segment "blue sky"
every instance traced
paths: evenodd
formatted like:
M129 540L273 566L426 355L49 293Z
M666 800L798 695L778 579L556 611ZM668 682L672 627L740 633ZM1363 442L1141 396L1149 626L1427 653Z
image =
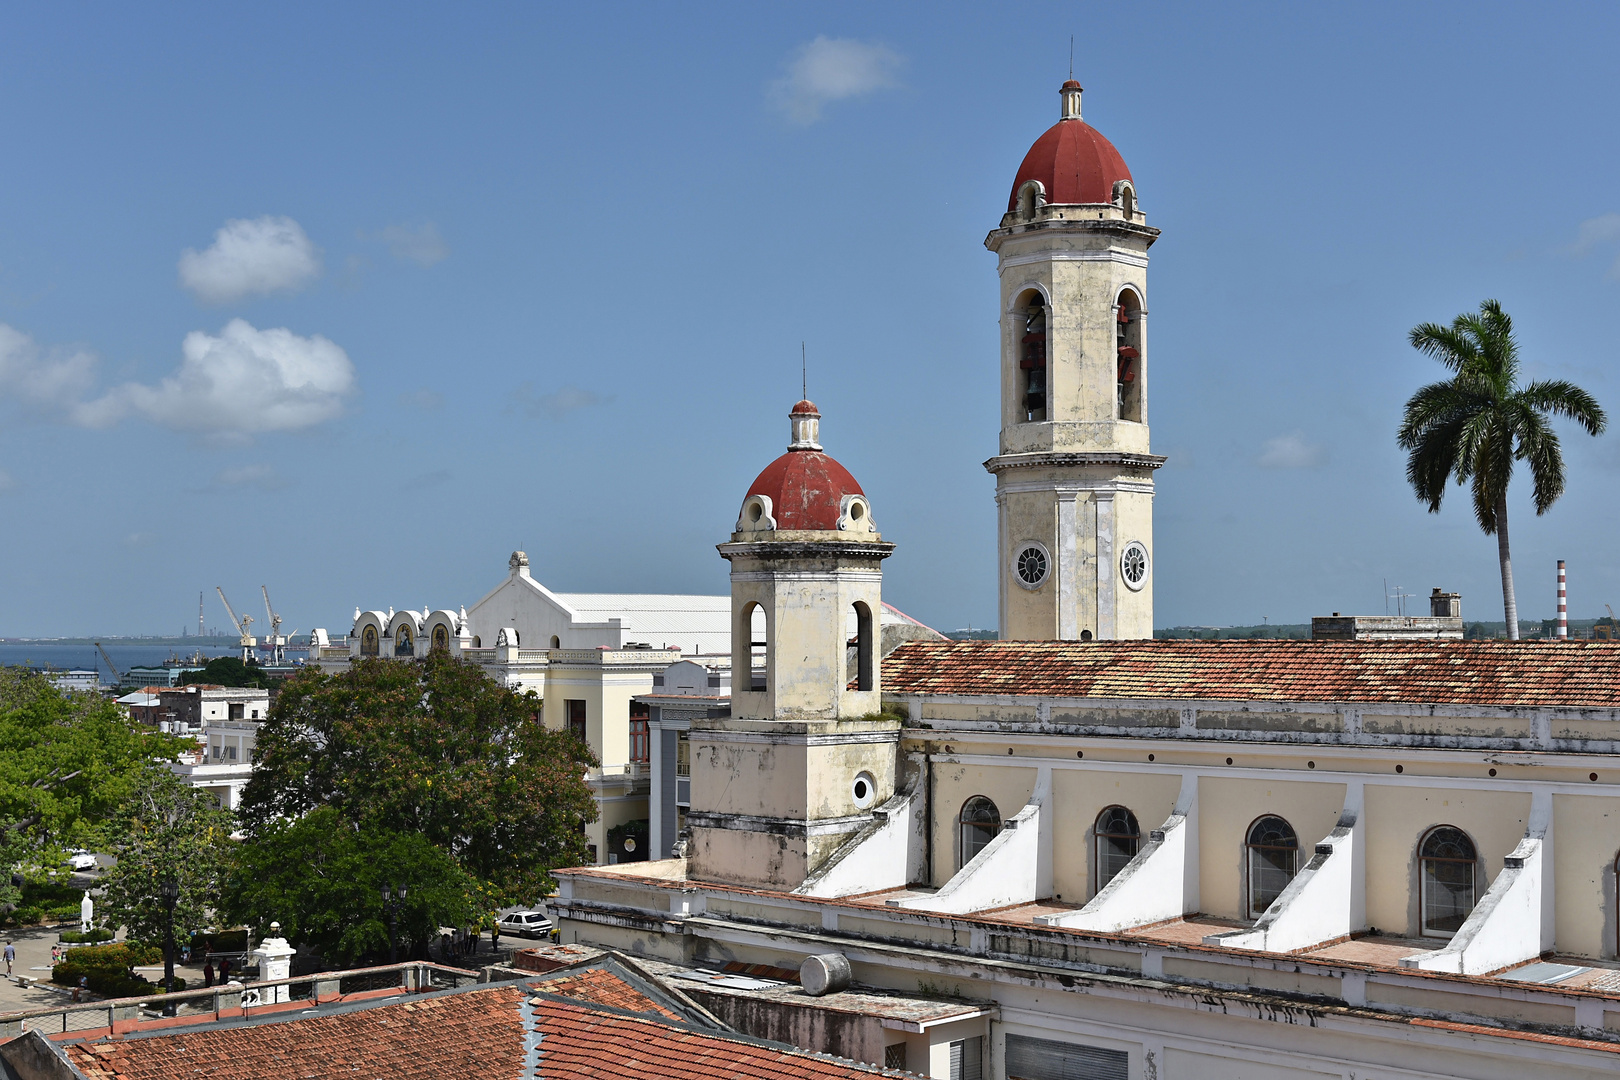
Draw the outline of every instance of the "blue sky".
M0 547L0 635L179 632L205 589L209 625L223 625L215 584L249 608L265 583L292 626L346 628L353 607L470 604L497 581L520 543L545 582L567 591L726 591L722 542L750 479L784 447L804 339L826 447L860 478L897 553L887 564L886 598L936 626L994 625L994 483L979 464L997 450L995 258L982 248L1025 149L1056 117L1072 32L1087 119L1119 146L1161 239L1152 250L1153 448L1169 455L1156 502L1157 624L1299 621L1330 610L1381 612L1383 583L1462 590L1465 616L1501 618L1494 543L1474 526L1465 496L1429 516L1406 488L1393 432L1406 396L1442 372L1404 344L1408 328L1500 299L1516 319L1530 376L1571 377L1616 411L1620 198L1613 51L1620 15L1601 5L1133 5L1016 5L623 6L327 5L12 8L0 38ZM1569 560L1572 615L1589 618L1620 597L1612 505L1620 491L1620 442L1565 432L1569 493L1536 519L1521 479L1510 513L1522 614L1551 616L1555 558Z

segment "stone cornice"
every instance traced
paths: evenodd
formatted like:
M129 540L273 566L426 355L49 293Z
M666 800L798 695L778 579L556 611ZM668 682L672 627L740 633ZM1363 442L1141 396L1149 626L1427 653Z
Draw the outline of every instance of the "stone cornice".
M1062 219L1049 218L999 227L989 232L983 244L991 251L998 251L1004 241L1013 237L1023 237L1041 233L1086 232L1114 233L1144 239L1149 247L1160 235L1160 229L1115 218L1087 219Z
M890 542L844 540L804 541L740 541L717 545L717 550L727 561L736 558L767 560L802 559L848 559L881 560L892 554L896 545Z
M1009 469L1028 468L1107 466L1152 469L1156 470L1164 465L1168 458L1163 456L1114 451L1088 452L1061 452L1050 451L1001 455L987 460L983 465L993 475Z

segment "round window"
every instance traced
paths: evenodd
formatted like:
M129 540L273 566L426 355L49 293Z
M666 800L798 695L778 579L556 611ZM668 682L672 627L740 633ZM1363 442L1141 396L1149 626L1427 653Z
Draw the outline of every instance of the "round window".
M869 772L861 771L855 778L852 784L851 792L854 803L859 808L864 810L870 808L876 800L876 786L874 777Z
M1127 587L1134 591L1140 591L1146 583L1151 569L1150 557L1145 545L1138 541L1131 541L1124 548L1120 557L1120 565L1121 573Z
M1015 559L1014 568L1017 580L1025 588L1033 589L1039 586L1046 580L1050 569L1049 556L1042 545L1030 543L1024 546L1018 553Z

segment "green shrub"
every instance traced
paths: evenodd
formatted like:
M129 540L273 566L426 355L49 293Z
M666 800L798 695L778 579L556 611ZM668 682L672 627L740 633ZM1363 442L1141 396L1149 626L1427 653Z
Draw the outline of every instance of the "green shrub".
M113 940L115 936L114 932L105 928L94 928L89 931L64 931L60 933L59 940L65 943L86 944L97 944Z
M90 990L105 997L130 997L151 995L160 992L157 986L133 973L134 966L157 963L163 955L156 946L134 943L119 943L106 945L88 946L70 950L52 970L52 982L62 986L77 987L82 976Z

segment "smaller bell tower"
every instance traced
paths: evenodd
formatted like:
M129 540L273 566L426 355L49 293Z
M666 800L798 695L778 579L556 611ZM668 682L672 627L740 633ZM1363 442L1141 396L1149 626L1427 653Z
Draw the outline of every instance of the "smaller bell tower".
M689 736L692 758L690 877L695 879L781 889L797 888L894 793L900 723L881 712L881 562L895 550L876 530L868 498L848 470L824 452L819 441L820 413L810 401L799 401L790 412L791 440L786 452L762 471L745 496L731 539L717 548L732 567L732 689L730 718L694 721Z
M999 454L984 465L997 479L1000 635L1004 639L1093 640L1152 637L1152 476L1166 459L1150 454L1148 425L1147 252L1160 233L1146 223L1128 167L1112 144L1081 118L1081 85L1071 79L1060 88L1060 119L1032 145L1015 178L1006 213L984 243L999 256L1002 414Z

